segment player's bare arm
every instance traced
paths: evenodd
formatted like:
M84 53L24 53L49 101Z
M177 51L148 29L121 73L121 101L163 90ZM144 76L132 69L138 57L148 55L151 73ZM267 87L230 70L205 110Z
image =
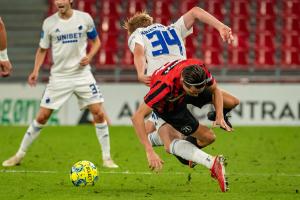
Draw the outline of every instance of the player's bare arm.
M184 22L186 26L187 29L190 29L193 25L195 22L195 20L198 20L209 25L210 25L218 30L223 41L229 43L227 44L231 44L233 42L234 38L233 36L230 28L221 22L213 16L201 8L199 7L194 7L185 14L183 16Z
M97 36L95 39L91 40L89 40L90 44L91 44L91 48L87 55L81 59L80 64L81 66L85 66L88 65L96 54L99 49L101 44L100 41L99 37Z
M137 72L138 80L148 86L150 85L151 77L146 75L145 74L146 59L145 58L144 49L141 45L136 43L135 45L134 52L134 64Z
M148 115L152 112L152 110L147 104L143 103L142 103L132 117L132 122L136 133L140 141L143 145L145 149L148 161L149 167L151 170L158 171L162 168L163 162L160 158L155 152L147 137L147 136L144 119Z
M47 53L47 49L42 49L44 48L39 47L37 50L35 57L35 61L34 68L31 74L29 75L28 80L28 84L31 86L35 86L37 82L38 77L40 68L43 63Z
M213 123L213 127L215 127L218 125L223 128L227 131L232 131L232 130L226 123L224 119L223 112L223 97L222 92L219 88L216 82L215 82L208 88L211 90L213 98L212 97L213 104L215 108L216 112L216 119Z

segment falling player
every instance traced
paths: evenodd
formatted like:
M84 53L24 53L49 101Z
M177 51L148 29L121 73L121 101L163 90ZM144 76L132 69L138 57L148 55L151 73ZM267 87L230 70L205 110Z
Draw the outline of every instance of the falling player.
M174 24L167 26L153 22L153 18L145 12L136 13L133 17L129 18L124 27L127 29L130 36L128 40L128 45L134 56L134 63L136 68L139 81L147 85L150 85L150 77L155 70L163 66L164 64L178 60L186 59L186 53L184 39L192 33L194 24L198 21L200 21L210 25L218 30L223 41L230 44L232 42L233 38L230 28L202 9L198 7L194 7L177 20ZM231 127L227 114L229 111L239 104L239 100L227 92L223 90L222 91L224 106L224 118L227 124ZM152 118L146 122L147 133L149 133L148 138L153 146L159 145L163 145L161 140L155 129L156 129L153 122L156 114L151 114ZM211 130L207 128L207 136L202 143L202 148L214 141L215 136ZM213 121L215 126L218 122L218 119L215 112L209 112L209 119ZM169 131L173 133L173 137L182 138L181 134L171 129ZM197 141L192 137L186 137L187 140L197 145ZM190 162L179 159L185 164L191 164ZM194 102L186 102L192 104ZM211 102L214 100L211 97Z

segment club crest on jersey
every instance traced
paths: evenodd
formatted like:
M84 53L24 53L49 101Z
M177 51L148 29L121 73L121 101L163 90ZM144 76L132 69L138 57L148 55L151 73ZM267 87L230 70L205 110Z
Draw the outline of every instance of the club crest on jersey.
M45 101L48 105L50 102L50 98L48 96Z

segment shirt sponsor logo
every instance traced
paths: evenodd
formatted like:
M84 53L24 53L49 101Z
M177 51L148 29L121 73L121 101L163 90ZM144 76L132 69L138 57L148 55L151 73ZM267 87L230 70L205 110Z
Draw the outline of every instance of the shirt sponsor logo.
M57 40L58 42L62 42L63 44L66 43L73 43L78 42L78 40L82 37L82 33L78 32L77 33L73 33L63 34L57 36Z

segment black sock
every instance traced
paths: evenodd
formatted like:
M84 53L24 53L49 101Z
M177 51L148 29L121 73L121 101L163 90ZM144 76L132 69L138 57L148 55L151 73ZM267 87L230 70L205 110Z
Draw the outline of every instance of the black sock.
M189 165L189 161L184 159L185 158L179 157L181 156L173 155L184 165Z
M233 108L223 108L223 115L226 116L226 114L230 112L232 109Z

